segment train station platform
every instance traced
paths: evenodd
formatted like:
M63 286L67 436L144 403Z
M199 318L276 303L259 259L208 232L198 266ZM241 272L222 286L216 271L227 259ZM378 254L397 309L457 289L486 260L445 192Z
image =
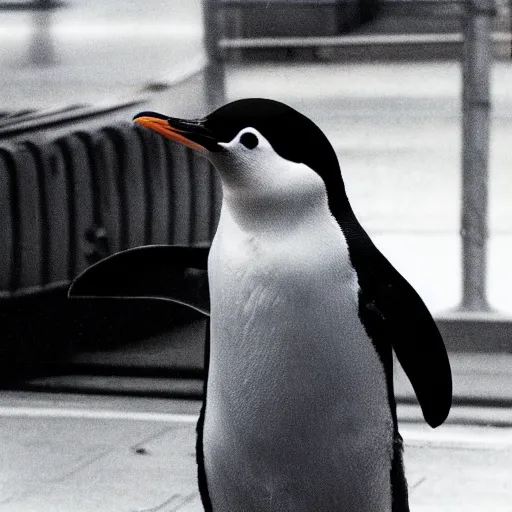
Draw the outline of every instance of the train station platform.
M0 396L0 433L3 463L0 467L0 512L198 512L202 511L196 483L195 452L195 426L200 402L117 398L58 394L2 392ZM400 406L401 431L405 441L405 463L410 492L411 510L415 512L479 512L486 510L510 512L512 500L512 482L510 478L512 463L512 409L474 408L469 412L457 407L451 415L456 419L433 431L422 422L418 410L411 406ZM477 425L462 424L461 417L471 418L477 414L484 422Z

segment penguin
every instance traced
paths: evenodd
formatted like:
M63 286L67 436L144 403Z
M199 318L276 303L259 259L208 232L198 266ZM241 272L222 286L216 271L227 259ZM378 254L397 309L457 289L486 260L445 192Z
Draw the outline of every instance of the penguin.
M337 157L326 136L313 121L284 103L255 97L231 102L202 119L184 120L146 111L134 117L135 122L189 147L211 160L222 182L223 201L217 230L210 249L156 246L128 250L101 261L78 277L70 289L70 296L154 297L185 303L208 316L205 357L205 396L197 427L197 459L199 488L204 510L216 512L342 512L405 512L409 510L401 437L399 433L393 385L393 352L412 384L426 422L434 429L447 419L452 397L451 369L443 340L429 311L414 289L377 249L357 219L348 199Z

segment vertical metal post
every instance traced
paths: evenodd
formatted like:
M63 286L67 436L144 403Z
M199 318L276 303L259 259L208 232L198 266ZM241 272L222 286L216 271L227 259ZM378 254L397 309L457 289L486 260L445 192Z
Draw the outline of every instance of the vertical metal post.
M219 0L203 0L204 40L205 49L208 61L205 72L205 76L206 98L210 109L214 109L225 103L225 75L222 55L222 51L219 45L219 41L222 34L221 27L221 8Z
M467 311L484 311L489 310L486 294L487 229L489 133L491 104L490 97L490 75L493 52L491 36L495 7L494 0L466 0L463 64L462 123L462 209L461 216L462 262L463 272L461 309Z
M31 64L43 67L54 65L56 62L55 51L52 36L52 11L55 6L53 0L33 0L33 6L34 10L33 15L33 29L32 38L30 44L29 56Z

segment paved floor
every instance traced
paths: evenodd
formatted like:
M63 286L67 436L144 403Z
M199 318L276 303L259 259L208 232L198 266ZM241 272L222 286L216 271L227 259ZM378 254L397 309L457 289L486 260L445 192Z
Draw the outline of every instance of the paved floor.
M175 0L166 3L156 0L147 0L143 2L127 2L123 0L66 0L63 8L57 9L47 21L40 13L0 10L0 84L2 91L0 111L100 102L108 100L134 98L144 87L170 81L200 67L203 58L201 4L200 0ZM49 45L53 50L53 62L37 64L45 37L40 34L48 34Z
M181 393L177 396L202 396L202 380L197 376L183 377L180 371L201 371L204 359L203 347L204 333L204 320L198 320L164 333L123 345L100 350L96 347L79 351L71 358L77 374L68 368L68 375L49 375L31 379L24 384L32 390L77 391L94 393L98 392L146 394L150 396L173 396L172 393ZM512 405L512 353L469 353L451 352L449 356L452 371L454 404ZM415 402L415 394L397 360L395 366L395 395L403 402ZM165 378L173 372L183 378ZM132 372L128 377L123 370L128 368ZM89 374L84 374L83 368L89 368ZM485 352L485 345L480 345L481 352Z
M154 512L161 511L200 512L201 508L195 481L194 432L198 403L140 399L119 399L65 395L2 393L0 397L0 437L2 441L0 472L0 512ZM490 510L498 512L512 511L512 410L502 410L498 413L504 422L501 427L481 427L450 424L433 431L424 425L410 421L418 418L418 412L410 408L401 408L398 415L409 420L402 422L401 430L406 443L405 457L412 512L475 511ZM493 418L493 410L482 413Z
M460 403L473 404L477 403L500 404L512 404L512 354L494 353L496 354L474 353L450 353L449 358L452 371L454 403ZM395 366L395 394L399 400L416 402L414 391L407 377L397 362Z

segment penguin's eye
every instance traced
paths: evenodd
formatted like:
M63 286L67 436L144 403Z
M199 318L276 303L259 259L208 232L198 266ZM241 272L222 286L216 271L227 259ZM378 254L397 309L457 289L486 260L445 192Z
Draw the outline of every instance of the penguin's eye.
M245 147L249 149L253 149L257 146L259 142L257 136L252 133L248 132L250 133L244 133L240 138L240 143L244 145Z

